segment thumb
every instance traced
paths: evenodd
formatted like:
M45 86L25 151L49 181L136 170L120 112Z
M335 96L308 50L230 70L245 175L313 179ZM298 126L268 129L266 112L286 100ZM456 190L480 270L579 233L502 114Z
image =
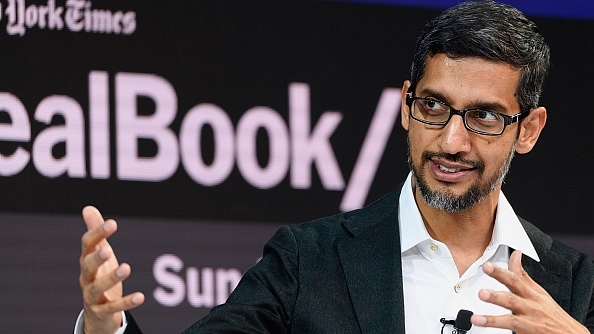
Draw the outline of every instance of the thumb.
M88 230L90 230L94 228L103 224L104 220L101 214L98 209L92 206L87 206L83 208L82 213L83 219L86 225Z

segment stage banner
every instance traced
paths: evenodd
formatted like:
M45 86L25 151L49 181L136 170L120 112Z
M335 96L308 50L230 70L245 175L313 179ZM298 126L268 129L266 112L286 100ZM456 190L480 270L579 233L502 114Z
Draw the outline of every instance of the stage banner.
M359 208L381 197L404 180L408 172L406 134L400 124L401 86L408 77L415 40L425 22L440 12L438 8L392 4L327 1L296 1L216 0L184 1L0 0L0 245L7 255L0 260L0 332L70 332L82 303L78 284L80 237L85 229L79 212L90 203L121 224L119 233L110 240L120 260L131 264L134 272L125 285L126 292L143 290L148 300L133 313L146 333L180 332L226 298L244 272L258 260L264 243L278 227ZM594 227L590 223L588 206L593 199L587 186L594 184L589 162L594 116L588 106L594 83L587 79L594 76L594 47L588 43L594 30L594 20L588 17L531 16L552 48L552 68L540 102L548 109L549 120L534 151L515 158L503 189L517 213L546 231L593 255Z

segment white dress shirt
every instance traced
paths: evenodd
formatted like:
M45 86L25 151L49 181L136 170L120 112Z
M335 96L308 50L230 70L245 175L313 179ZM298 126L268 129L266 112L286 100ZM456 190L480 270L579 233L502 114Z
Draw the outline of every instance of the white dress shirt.
M410 173L403 186L399 201L399 218L405 312L406 334L439 334L442 328L441 318L455 320L459 309L466 309L480 315L499 315L512 313L508 310L480 300L478 296L479 289L489 289L499 291L510 291L505 286L483 272L482 264L488 261L507 269L509 260L509 247L519 250L524 254L539 262L539 257L516 215L504 195L500 191L492 239L482 257L474 263L460 276L450 252L445 244L431 238L424 224L414 198L411 182L412 175ZM485 334L512 333L508 330L473 326L467 334ZM451 333L453 327L449 325L444 329L444 333Z
M81 311L77 319L73 333L74 334L85 334L84 331L84 323L83 312L85 311ZM113 334L122 334L124 333L126 328L127 328L127 322L126 317L124 312L122 310L122 321L123 325Z

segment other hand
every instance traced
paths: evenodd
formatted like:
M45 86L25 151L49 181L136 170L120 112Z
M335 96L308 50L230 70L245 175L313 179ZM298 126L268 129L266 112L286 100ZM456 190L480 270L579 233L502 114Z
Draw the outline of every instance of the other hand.
M509 263L509 271L487 262L483 265L483 269L486 274L496 279L508 288L510 292L483 290L479 291L479 298L484 301L501 306L512 311L512 314L497 316L473 315L471 321L474 325L509 329L518 334L558 333L562 334L571 333L590 333L584 326L574 319L559 306L546 290L534 281L523 268L521 262L522 253L516 250L512 253Z
M144 295L138 292L123 296L122 281L129 277L131 269L127 263L119 264L117 259L106 239L116 232L118 226L114 220L104 220L101 214L95 207L88 206L83 209L82 214L88 230L81 239L82 249L80 260L80 275L79 280L83 295L84 309L84 329L86 334L113 333L122 325L121 312L141 305L144 301Z

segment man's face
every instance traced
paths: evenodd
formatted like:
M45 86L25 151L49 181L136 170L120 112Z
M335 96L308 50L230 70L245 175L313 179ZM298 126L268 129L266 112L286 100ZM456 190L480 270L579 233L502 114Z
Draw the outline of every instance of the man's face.
M403 127L408 130L409 152L409 161L416 183L417 190L426 202L436 208L450 212L462 211L471 207L499 189L511 162L515 149L518 127L517 123L508 126L501 136L486 136L469 132L464 126L462 118L456 115L443 127L424 124L412 119L407 108L403 113ZM521 112L515 95L521 72L505 64L474 57L451 59L441 53L428 59L424 75L412 95L419 97L432 98L458 109L477 108L489 109L504 114L511 115Z

